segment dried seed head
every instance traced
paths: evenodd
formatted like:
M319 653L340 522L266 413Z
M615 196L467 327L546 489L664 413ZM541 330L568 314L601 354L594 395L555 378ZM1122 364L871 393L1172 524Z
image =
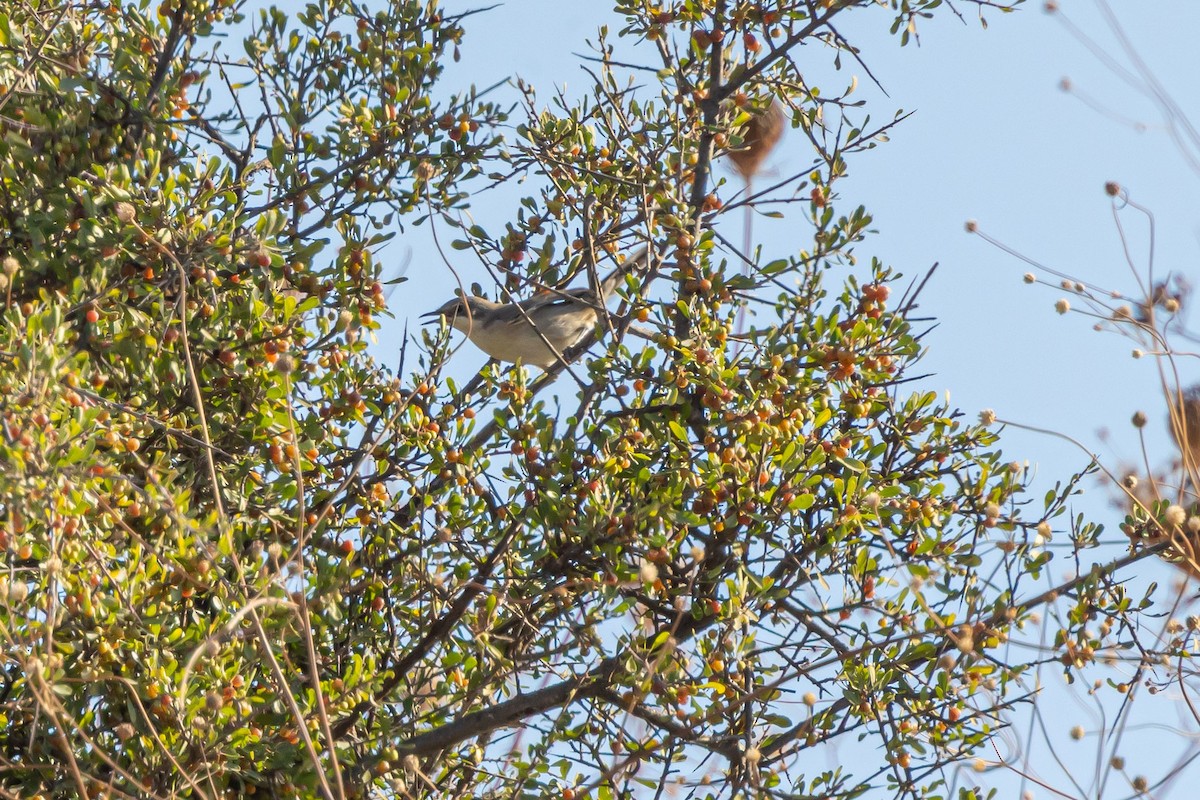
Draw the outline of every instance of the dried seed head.
M1131 423L1137 428L1143 428L1147 422L1147 417L1145 413L1139 410L1134 413L1131 419Z
M1060 314L1067 314L1070 310L1070 304L1068 300L1063 298L1056 301L1055 308L1056 312Z
M15 603L21 603L26 599L29 593L28 585L22 580L17 582L8 584L7 593L6 592L7 599Z
M295 361L293 357L288 354L282 354L278 356L274 366L275 371L284 375L292 373L295 369Z
M136 219L136 212L132 203L122 201L115 204L114 208L115 214L119 221L125 224L130 224Z
M1114 197L1120 193L1121 189L1120 184L1114 181L1105 182L1104 188L1107 195Z
M423 181L428 181L437 175L437 169L429 160L423 160L417 164L415 172L417 178Z
M974 233L978 230L978 225L976 220L971 219L966 221L965 226L965 230L969 233Z

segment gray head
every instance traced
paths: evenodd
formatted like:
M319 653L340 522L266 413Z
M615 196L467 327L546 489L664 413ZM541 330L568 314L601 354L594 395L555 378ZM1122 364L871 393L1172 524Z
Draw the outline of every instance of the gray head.
M420 316L431 321L444 317L451 326L461 331L465 331L474 324L479 324L480 316L487 314L489 303L484 299L472 296L457 296L433 311Z

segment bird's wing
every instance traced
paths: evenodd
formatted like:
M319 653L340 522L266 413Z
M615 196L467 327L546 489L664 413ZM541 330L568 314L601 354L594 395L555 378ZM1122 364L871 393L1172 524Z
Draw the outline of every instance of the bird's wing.
M532 297L519 301L505 304L497 308L493 318L495 324L515 325L527 322L527 318L537 312L544 309L576 302L583 298L581 294L588 294L587 290L571 290L567 291L542 292Z
M514 319L521 319L522 315L518 307L527 314L538 310L582 302L589 304L594 303L594 297L590 289L582 288L562 290L548 290L540 292L532 297L507 306L505 310L510 311Z
M541 309L576 303L582 303L599 309L601 304L597 299L596 293L590 288L576 288L572 289L546 289L529 298L513 303L508 303L497 309L495 316L495 324L514 324L525 321L526 316ZM605 278L600 285L603 298L607 301L611 299L619 282L630 272L643 270L649 267L651 250L648 245L641 248Z

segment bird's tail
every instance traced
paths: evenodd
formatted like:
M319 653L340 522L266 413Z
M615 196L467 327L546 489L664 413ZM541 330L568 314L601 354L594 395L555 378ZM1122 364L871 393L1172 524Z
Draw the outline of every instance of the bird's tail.
M642 246L615 269L601 282L600 289L601 296L606 300L612 297L618 284L623 280L626 275L635 272L643 272L649 269L651 264L652 250L649 244Z

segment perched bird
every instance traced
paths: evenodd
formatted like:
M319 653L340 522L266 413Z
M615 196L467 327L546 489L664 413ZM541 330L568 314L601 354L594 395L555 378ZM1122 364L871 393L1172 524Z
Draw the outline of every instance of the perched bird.
M601 281L598 292L592 288L545 291L529 299L513 302L497 302L471 295L456 297L434 311L422 316L429 318L445 317L452 327L465 333L472 342L491 357L507 362L520 362L545 369L557 363L564 352L581 342L587 334L595 330L599 320L599 312L614 295L615 288L627 273L649 266L650 248L644 247Z

